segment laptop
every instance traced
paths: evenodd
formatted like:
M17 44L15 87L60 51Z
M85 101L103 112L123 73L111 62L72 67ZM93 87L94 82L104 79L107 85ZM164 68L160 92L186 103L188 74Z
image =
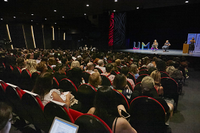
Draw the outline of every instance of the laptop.
M50 133L77 133L78 131L79 126L68 121L62 119L58 117L55 117L52 124L50 129L49 132Z

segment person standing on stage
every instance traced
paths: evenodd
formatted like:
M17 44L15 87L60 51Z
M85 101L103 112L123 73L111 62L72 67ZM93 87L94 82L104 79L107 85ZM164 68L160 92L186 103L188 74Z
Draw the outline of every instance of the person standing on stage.
M156 48L158 51L158 44L157 40L154 40L153 44L152 45L151 50L154 49L154 52Z
M163 47L162 46L163 52L167 52L166 51L169 47L171 45L167 39L166 41Z
M195 47L194 43L196 42L194 38L194 36L190 41L189 49L190 53L193 53Z

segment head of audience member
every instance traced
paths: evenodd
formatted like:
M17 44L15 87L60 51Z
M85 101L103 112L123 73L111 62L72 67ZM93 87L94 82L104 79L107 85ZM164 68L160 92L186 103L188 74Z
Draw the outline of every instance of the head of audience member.
M94 64L92 62L88 62L90 63L87 63L87 70L92 70L93 72L94 68Z
M104 62L101 58L99 61L98 59L98 64L99 66L104 67Z
M161 79L161 75L159 71L158 70L154 70L151 74L150 76L154 79L155 84L160 85Z
M80 65L79 61L72 61L71 65L71 69L78 67L79 69Z
M51 65L56 65L56 61L54 57L50 57L48 61L48 64Z
M163 60L159 59L157 59L156 62L156 66L159 72L160 71L166 71L166 64Z
M147 69L151 68L149 67L154 67L154 64L153 63L149 63L147 66Z
M34 55L34 59L40 59L41 57L41 56L39 52L35 52L37 53L34 53L33 57Z
M0 133L9 133L11 127L12 115L12 110L11 106L10 106L3 102L0 102Z
M117 74L114 79L113 82L113 87L118 90L124 90L126 85L127 85L127 80L124 74Z
M94 115L96 115L101 118L104 118L111 115L118 116L119 116L118 109L117 111L116 97L115 93L110 86L104 86L102 87L101 87L97 90L94 102L95 110Z
M57 64L57 67L58 73L63 74L65 74L66 70L66 66L64 64L60 63L61 64Z
M149 57L145 56L147 57L142 58L142 65L146 65L150 62Z
M35 93L37 93L40 97L41 100L43 100L45 95L50 92L51 88L52 90L53 80L53 73L49 72L44 72L46 73L43 73L37 78L34 86L32 91Z
M126 77L128 75L129 69L127 66L123 66L121 69L121 73L125 75Z
M36 71L36 64L37 66L36 60L30 59L26 62L26 69L28 69L30 73L32 73Z
M166 70L166 72L169 74L170 78L173 72L174 72L175 68L174 66L168 66Z
M111 73L111 72L113 69L113 65L111 63L107 63L109 64L106 64L106 71L107 73Z
M142 94L146 96L151 96L152 98L153 95L151 91L154 87L155 85L154 79L153 78L149 76L146 76L142 79L141 84Z
M181 71L177 69L176 68L170 76L171 78L176 79L182 79L183 75Z
M101 77L99 73L100 72L95 72L91 74L89 78L89 85L90 83L93 87L97 88L100 84L101 86L102 81Z
M16 59L16 64L20 69L24 68L26 64L25 65L25 61L24 58L20 57Z
M46 63L42 61L43 62L38 63L36 66L37 71L40 71L42 73L46 72L48 69Z
M95 58L93 62L93 63L97 64L99 60L99 58Z
M137 74L138 73L138 69L136 64L131 64L129 68L129 72L133 74Z
M158 69L154 67L150 67L148 70L148 74L151 75L151 73L155 70L156 70Z
M121 64L121 60L120 59L116 59L115 62L117 66L120 66Z
M117 64L115 63L111 63L113 66L113 71L119 72L118 71Z

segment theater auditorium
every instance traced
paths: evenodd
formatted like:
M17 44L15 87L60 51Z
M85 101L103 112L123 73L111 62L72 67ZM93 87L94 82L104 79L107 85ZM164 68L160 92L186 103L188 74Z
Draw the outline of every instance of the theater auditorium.
M200 93L200 26L199 22L200 0L103 0L26 0L0 0L0 133L123 133L198 133L200 130L200 101L199 97Z

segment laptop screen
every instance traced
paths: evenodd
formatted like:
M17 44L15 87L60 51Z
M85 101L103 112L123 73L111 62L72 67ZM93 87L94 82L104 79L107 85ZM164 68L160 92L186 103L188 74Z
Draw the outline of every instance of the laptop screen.
M55 117L50 129L49 133L77 133L79 126L67 121L57 117Z

